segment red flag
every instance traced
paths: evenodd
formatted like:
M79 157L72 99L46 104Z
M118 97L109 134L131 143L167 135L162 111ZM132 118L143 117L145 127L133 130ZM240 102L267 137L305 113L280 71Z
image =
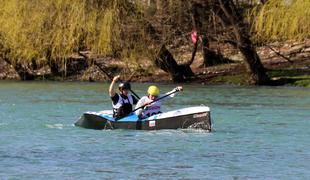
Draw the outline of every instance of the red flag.
M191 35L191 39L194 44L196 44L198 40L198 36L197 31L192 31Z

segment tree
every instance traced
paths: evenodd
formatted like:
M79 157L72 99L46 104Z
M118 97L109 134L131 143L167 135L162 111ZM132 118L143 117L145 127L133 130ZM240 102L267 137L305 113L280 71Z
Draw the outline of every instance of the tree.
M231 26L235 37L236 42L236 46L240 51L243 55L245 59L245 64L248 71L251 75L251 79L254 84L259 85L263 85L269 83L269 79L257 53L254 45L250 39L250 27L245 21L242 15L238 11L233 1L231 0L219 0L219 5L220 10L217 14L220 19L221 19L224 26Z
M151 48L155 47L155 51L150 51L154 54L151 58L154 60L154 64L159 68L168 73L171 78L174 82L183 82L195 75L194 74L190 66L194 60L195 54L197 47L196 43L193 48L192 58L181 64L178 64L172 53L171 53L167 47L168 43L173 44L176 37L176 33L180 29L180 25L178 21L183 21L184 16L179 16L180 14L176 14L174 9L172 9L171 6L175 9L175 4L179 10L178 12L184 12L184 3L177 4L177 5L172 2L157 0L156 3L156 15L154 20L150 17L145 17L147 26L146 29L146 33L151 41ZM158 23L158 20L168 22L167 24ZM166 28L166 26L175 27L174 29ZM185 13L189 13L186 10Z
M235 4L233 0L220 0L216 1L206 0L197 0L195 1L191 1L191 13L193 28L198 31L198 34L211 34L208 36L202 35L202 40L204 55L205 65L212 65L216 64L220 62L228 62L229 60L225 59L222 55L209 48L209 41L215 39L217 36L216 41L220 41L225 43L229 43L235 47L243 54L247 71L251 74L251 79L252 83L258 85L267 84L269 81L269 79L257 53L255 47L250 38L250 27L240 12L240 8L238 9ZM222 29L221 29L217 26L222 26Z
M252 39L260 43L261 42L284 41L288 40L301 41L306 39L310 37L310 20L309 22L310 14L310 1L300 0L288 1L290 0L266 0L263 5L260 5L253 8L250 14L253 22L252 29Z
M190 66L194 60L198 45L196 42L193 46L189 46L189 34L193 29L197 30L202 40L205 64L212 65L220 60L225 58L209 46L210 41L228 42L233 45L244 55L246 67L250 74L254 84L264 84L268 83L268 78L250 37L250 28L240 11L240 7L236 7L233 0L190 0L186 1L182 0L169 1L161 0L113 0L109 1L93 0L89 1L79 0L39 1L32 2L26 1L20 2L8 0L3 0L3 4L0 8L0 35L4 37L0 39L8 62L20 64L15 68L21 69L32 66L37 67L34 60L40 60L51 66L51 71L57 74L63 69L67 70L67 60L71 54L86 50L104 56L118 57L138 64L140 59L150 59L160 68L169 73L173 81L182 82L194 75ZM177 56L178 48L187 46L187 51L192 53L191 58L184 60ZM221 31L217 31L216 27L222 25ZM176 59L185 61L185 63L178 63ZM15 16L11 16L11 12L16 12Z

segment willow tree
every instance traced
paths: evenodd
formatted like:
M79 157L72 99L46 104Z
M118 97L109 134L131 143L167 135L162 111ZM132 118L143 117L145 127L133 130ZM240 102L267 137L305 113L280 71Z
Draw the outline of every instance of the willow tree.
M277 40L295 40L299 41L310 37L310 1L302 0L294 0L290 1L286 0L267 0L263 6L258 6L252 10L250 15L252 18L253 24L252 26L253 38L258 41L268 42Z
M244 61L246 66L247 71L250 73L250 79L253 84L260 85L269 84L269 78L266 73L266 71L256 51L255 46L250 38L250 27L243 16L239 11L232 0L219 0L217 5L215 3L216 10L219 6L219 10L216 14L222 21L223 26L230 27L232 28L231 33L233 33L235 42L231 43L237 47L244 57Z
M0 26L1 24L0 34L5 37L2 43L6 53L2 55L7 62L13 65L19 74L24 76L25 79L31 78L29 71L29 64L42 64L46 63L50 64L54 64L54 62L60 62L65 65L67 57L77 50L80 45L82 39L87 31L94 31L96 20L96 15L99 13L94 8L92 12L86 13L86 9L87 5L85 1L58 0L52 1L45 1L41 0L37 1L32 1L28 0L24 1L14 0L2 0L0 10Z
M141 35L138 30L138 35L131 34L127 35L123 30L128 28L124 22L130 22L130 18L133 17L132 4L127 1L120 0L106 1L100 1L94 0L90 1L80 0L60 0L50 1L40 0L36 1L28 0L23 1L15 0L1 0L0 15L0 33L1 55L2 59L13 65L18 73L25 79L31 79L32 75L30 71L31 65L42 64L49 64L53 73L58 74L60 70L66 72L67 60L71 55L80 51L85 50L105 56L106 55L125 54L129 57L131 51L125 49L132 47L133 42L137 42L137 37ZM139 52L145 47L140 47Z

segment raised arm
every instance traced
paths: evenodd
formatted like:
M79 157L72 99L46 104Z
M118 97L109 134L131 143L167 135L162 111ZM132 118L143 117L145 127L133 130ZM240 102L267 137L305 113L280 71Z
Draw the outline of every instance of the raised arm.
M172 90L164 94L164 96L170 94L169 97L174 97L175 95L176 94L172 92L174 92L183 91L183 87L182 86L178 86L176 87Z
M109 89L109 93L110 97L113 97L115 95L114 84L119 80L120 76L121 75L118 75L114 77L110 85Z

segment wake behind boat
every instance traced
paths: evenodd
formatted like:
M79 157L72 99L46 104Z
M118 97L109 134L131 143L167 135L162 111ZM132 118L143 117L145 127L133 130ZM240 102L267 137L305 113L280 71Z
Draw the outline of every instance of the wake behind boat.
M144 119L139 119L137 115L133 113L123 118L116 120L113 118L113 114L112 110L108 110L97 112L85 112L75 124L75 126L91 129L99 129L97 130L106 129L126 129L149 130L172 129L188 129L186 128L195 129L201 129L211 131L211 124L210 111L209 107L205 106L196 106L192 107L184 108L154 115Z

